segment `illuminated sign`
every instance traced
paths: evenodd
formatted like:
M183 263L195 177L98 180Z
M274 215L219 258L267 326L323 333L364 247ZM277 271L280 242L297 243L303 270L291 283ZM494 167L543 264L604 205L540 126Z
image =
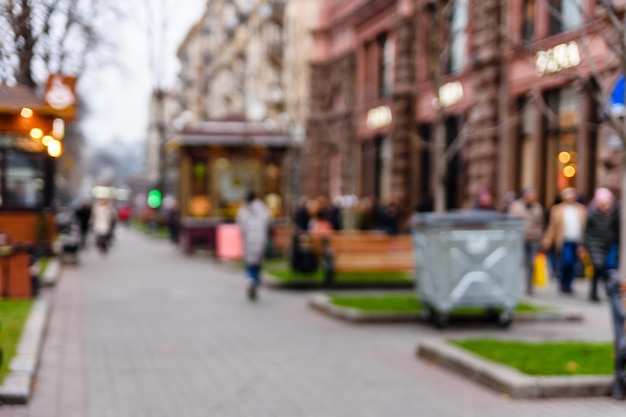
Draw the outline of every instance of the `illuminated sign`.
M555 73L565 69L574 67L580 64L581 59L578 47L576 43L573 41L566 44L560 44L552 48L545 51L539 51L536 55L536 72L540 75Z
M443 107L447 107L451 106L460 102L464 95L463 87L461 82L456 81L454 82L447 83L440 87L439 92L439 102Z
M384 127L390 125L392 121L392 112L388 106L380 106L369 110L367 117L367 126L371 129L376 129Z
M68 108L72 106L76 103L76 98L71 85L68 85L63 77L59 75L52 75L49 80L45 96L46 102L53 108L59 110Z

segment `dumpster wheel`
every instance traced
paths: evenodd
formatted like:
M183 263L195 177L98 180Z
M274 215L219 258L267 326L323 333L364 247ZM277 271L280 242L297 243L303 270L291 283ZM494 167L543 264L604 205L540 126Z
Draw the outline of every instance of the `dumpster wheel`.
M501 314L498 321L498 325L502 328L506 329L509 328L513 321L512 314L508 312L504 312L506 313Z
M436 317L436 319L435 324L438 329L443 329L448 326L449 322L449 313L439 312Z
M437 329L443 329L448 326L450 317L448 312L441 312L431 305L425 303L421 315L422 319L424 322L433 324Z

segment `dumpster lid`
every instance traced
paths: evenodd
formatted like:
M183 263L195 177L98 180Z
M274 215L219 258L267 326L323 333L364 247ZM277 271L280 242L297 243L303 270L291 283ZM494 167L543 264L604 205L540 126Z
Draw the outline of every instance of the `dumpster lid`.
M441 213L423 213L415 214L411 220L411 226L422 225L468 225L477 224L500 223L504 222L508 224L514 224L523 223L524 219L510 216L507 214L495 211L475 210L461 210Z

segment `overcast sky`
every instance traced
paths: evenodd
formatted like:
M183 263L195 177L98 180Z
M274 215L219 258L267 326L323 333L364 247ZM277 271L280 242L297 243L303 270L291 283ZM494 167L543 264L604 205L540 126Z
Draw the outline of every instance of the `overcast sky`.
M117 64L98 68L85 75L79 87L87 100L91 111L83 125L88 138L88 145L98 147L119 146L119 142L130 145L137 145L145 139L148 119L148 106L151 87L151 75L148 48L148 36L144 26L147 22L144 10L139 10L143 14L106 24L113 29L107 32L116 47L114 58ZM165 52L166 84L170 86L175 82L178 66L176 50L189 29L201 16L207 0L150 0L157 11L161 3L167 4L168 26ZM160 17L156 16L153 20L160 21ZM144 2L140 0L136 3L140 5Z

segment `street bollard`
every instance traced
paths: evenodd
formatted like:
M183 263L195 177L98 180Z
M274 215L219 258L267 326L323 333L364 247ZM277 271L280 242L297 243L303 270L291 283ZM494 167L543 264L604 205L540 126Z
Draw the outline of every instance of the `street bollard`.
M624 312L619 275L618 271L613 269L608 272L609 277L606 283L606 290L609 298L613 321L615 342L615 377L613 389L613 397L617 399L625 399L626 373L626 336L624 326L626 316Z

